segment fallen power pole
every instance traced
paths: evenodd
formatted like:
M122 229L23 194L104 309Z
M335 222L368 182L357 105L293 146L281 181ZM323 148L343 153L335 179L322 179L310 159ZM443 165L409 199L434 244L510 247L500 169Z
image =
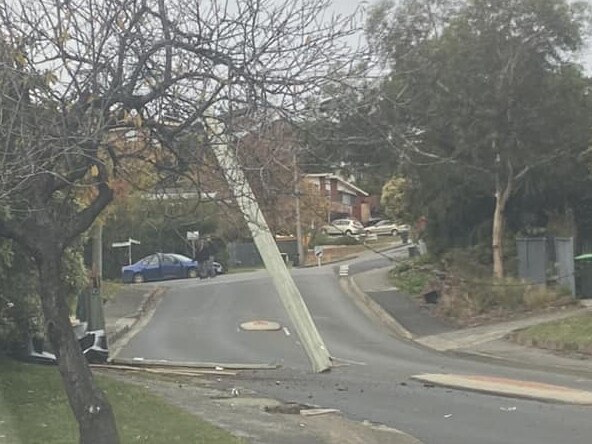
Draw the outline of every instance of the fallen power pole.
M229 149L224 132L219 130L218 125L214 124L210 128L213 133L213 151L239 207L247 222L256 246L271 277L280 298L298 334L302 344L315 372L322 372L331 369L331 362L330 355L303 299L281 256L280 252L255 198L254 194L233 152Z

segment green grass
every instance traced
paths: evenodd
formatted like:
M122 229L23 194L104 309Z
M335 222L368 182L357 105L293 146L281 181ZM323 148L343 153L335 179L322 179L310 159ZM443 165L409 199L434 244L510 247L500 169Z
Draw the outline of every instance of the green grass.
M78 442L77 426L71 412L63 390L57 368L24 364L0 357L0 443L21 444L62 444ZM242 442L226 432L211 425L149 393L141 387L116 381L110 378L97 376L98 383L106 393L114 408L122 443L208 443L216 444L237 443Z
M104 300L110 300L116 295L123 285L122 281L104 280L103 279L102 284L101 295Z
M391 280L395 286L402 292L413 297L419 295L429 282L432 277L431 273L421 270L412 269L404 271L391 273Z
M592 345L592 313L579 315L561 320L541 324L525 329L519 333L520 337L526 339L533 339L539 342L546 341L551 341L565 344L569 348L576 348L579 346L587 347Z
M250 272L256 271L264 269L264 265L259 267L238 267L228 268L227 270L227 274L234 274Z

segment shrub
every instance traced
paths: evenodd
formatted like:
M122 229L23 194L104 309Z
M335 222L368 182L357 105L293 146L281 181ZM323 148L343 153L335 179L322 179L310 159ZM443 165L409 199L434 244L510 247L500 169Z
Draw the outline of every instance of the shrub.
M350 236L330 236L319 232L315 234L312 238L309 243L309 248L313 248L319 245L357 245L362 243L354 237Z

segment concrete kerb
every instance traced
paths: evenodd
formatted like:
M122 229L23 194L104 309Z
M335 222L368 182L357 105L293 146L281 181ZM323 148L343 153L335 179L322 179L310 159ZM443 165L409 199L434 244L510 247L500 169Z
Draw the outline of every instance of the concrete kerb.
M411 375L412 380L443 387L473 392L490 394L503 397L532 400L551 403L588 406L592 405L592 392L561 386L522 380L516 380L491 376L477 375L431 374Z
M401 324L360 288L353 277L342 278L340 278L340 283L342 287L348 294L352 295L354 300L361 309L370 317L376 319L385 326L398 337L408 340L413 340L413 334Z
M114 331L107 333L107 340L108 344L111 349L116 349L119 342L148 312L154 308L157 303L166 292L166 288L162 287L156 287L145 293L145 294L141 303L133 317L130 317L130 322L116 327Z
M483 362L490 362L515 368L527 368L548 371L559 371L563 373L589 377L592 372L588 370L579 368L573 368L569 366L540 363L526 362L503 355L499 355L465 347L442 347L437 343L432 343L425 339L436 338L440 335L435 335L423 337L416 337L395 318L358 286L354 277L340 278L341 287L353 298L355 303L370 317L384 325L398 337L408 340L417 346L433 352L456 356L460 358L476 360ZM500 339L513 332L521 330L521 326L511 330L494 339Z
M374 249L369 248L365 250L361 251L357 253L353 253L343 257L327 261L323 261L321 265L329 265L338 263L345 262L359 258L363 254L370 252L377 253L382 253L387 251L396 250L402 249L411 245L412 244L408 243L404 244L391 245ZM318 267L318 264L314 263L299 266L296 268L311 268Z

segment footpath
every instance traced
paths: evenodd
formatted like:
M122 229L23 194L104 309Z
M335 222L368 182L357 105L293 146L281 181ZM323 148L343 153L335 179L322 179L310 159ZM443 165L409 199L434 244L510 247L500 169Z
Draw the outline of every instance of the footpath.
M123 372L115 370L97 369L96 371L121 380L139 385L165 399L169 402L249 442L268 444L422 444L419 440L398 430L366 421L360 422L349 420L336 411L303 407L304 413L300 413L300 407L283 403L278 400L263 398L247 388L228 388L222 372L213 376L185 377L164 374L162 378L156 378L152 375L146 378L135 372ZM116 350L126 343L127 339L148 320L158 303L165 295L166 289L156 284L125 285L104 307L106 327L110 351ZM242 380L242 384L248 386L248 381Z
M359 299L362 299L376 317L398 335L432 350L500 362L505 362L517 367L525 367L583 375L592 378L592 359L576 359L554 353L550 351L519 345L503 339L515 331L546 322L558 320L589 311L592 307L586 306L561 310L516 320L475 327L459 329L431 316L428 311L420 306L409 297L398 292L389 280L388 273L391 267L387 267L356 274L350 277L350 284Z

